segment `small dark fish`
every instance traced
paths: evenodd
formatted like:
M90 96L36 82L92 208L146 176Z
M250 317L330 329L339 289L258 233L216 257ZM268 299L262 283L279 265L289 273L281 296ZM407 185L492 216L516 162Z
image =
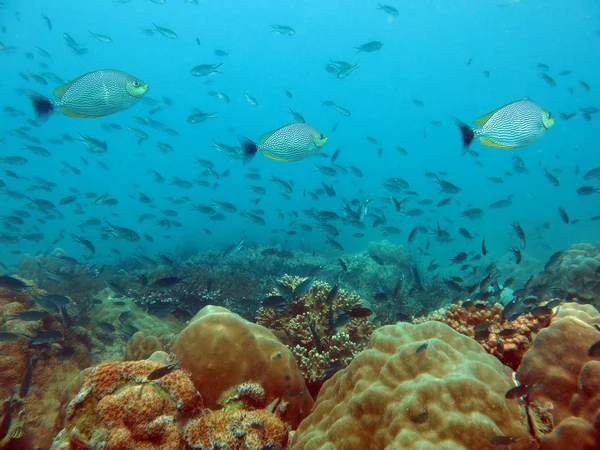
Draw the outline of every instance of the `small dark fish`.
M522 259L522 255L520 250L518 248L514 247L509 249L515 256L517 265L521 263Z
M58 306L62 321L65 328L70 328L73 324L73 323L64 305Z
M419 355L423 353L428 349L430 343L426 342L424 344L420 345L417 349L415 353L417 355Z
M70 347L64 347L56 354L56 358L58 361L62 361L71 360L73 357L75 353L75 349L76 348L68 346Z
M42 311L35 310L31 310L29 311L25 311L17 314L9 315L5 316L7 321L8 320L34 321L40 320L42 316Z
M22 281L18 279L5 275L0 275L0 288L2 288L14 291L21 291L31 286L28 285Z
M32 337L28 343L29 346L32 347L38 346L43 344L47 344L63 340L63 337L61 333L57 331L39 331L36 335Z
M333 303L338 294L339 290L339 284L336 283L330 291L326 299L326 303L328 306L328 326L330 331L333 332L335 329L335 325L333 307Z
M530 391L535 387L538 387L538 385L521 385L512 388L505 393L505 398L508 399L516 399L529 395Z
M173 371L178 369L179 365L179 361L159 368L151 372L147 377L148 380L151 381L159 379L167 375Z
M545 175L553 186L559 187L560 186L560 182L558 178L546 169L544 169L544 173Z
M105 281L106 285L115 293L124 297L127 293L126 289L117 283L112 281L106 280Z
M515 443L519 441L521 439L520 438L509 436L503 435L500 435L496 436L490 440L490 445L493 446L507 446Z
M0 423L0 441L2 441L7 435L11 427L12 419L11 411L12 405L12 396L8 401L4 402L3 407L4 413L2 421Z
M491 321L485 321L474 326L474 331L479 331L488 330L490 325L491 325L495 322Z
M27 364L23 380L20 386L19 393L19 397L22 399L26 397L29 391L31 384L33 367L31 355L28 355Z
M340 258L338 258L338 261L340 265L341 266L343 271L346 272L348 271L348 268L345 262Z
M515 223L511 223L511 225L513 229L517 235L523 242L523 247L525 247L526 236L524 231L520 224L516 222Z
M293 297L296 298L300 297L308 292L312 287L314 283L314 279L311 275L299 284L296 287L293 292Z
M16 334L11 332L1 331L0 332L0 343L5 343L14 342L20 339L19 335Z
M187 277L182 277L172 276L170 277L166 277L155 280L154 282L150 284L150 287L167 288L173 287L186 282Z
M517 330L508 328L502 330L497 334L502 337L509 337L513 336L518 333Z
M263 307L270 308L280 308L286 305L287 305L288 300L287 298L280 295L273 295L263 299L262 303Z
M371 309L364 307L357 306L345 311L346 314L352 318L365 318L370 316L374 313Z
M424 408L423 412L420 413L415 415L410 416L411 423L412 422L418 424L422 424L427 422L429 417L428 409Z
M593 344L590 347L588 351L588 355L589 357L593 357L595 358L600 357L600 341L598 341Z
M592 195L596 193L600 193L600 188L599 188L592 186L581 186L581 187L576 190L578 191L576 191L578 195L585 196Z
M571 223L568 215L565 209L561 206L559 206L558 210L562 221L567 224Z
M319 352L323 350L323 348L322 343L318 334L314 326L311 322L306 322L306 324L309 328L312 335L315 346L315 347Z
M461 252L454 257L455 258L451 258L448 260L452 261L452 265L455 264L459 264L465 261L468 257L467 253L465 252Z
M339 360L334 360L329 366L325 368L322 372L325 377L325 378L329 378L339 371L340 370L344 368L345 366L343 362Z
M544 316L548 316L553 314L553 312L552 308L547 305L543 305L545 306L538 306L531 311L532 315L535 316L539 317Z
M116 329L113 324L112 324L108 322L97 322L98 326L104 331L106 332L113 333L117 330Z

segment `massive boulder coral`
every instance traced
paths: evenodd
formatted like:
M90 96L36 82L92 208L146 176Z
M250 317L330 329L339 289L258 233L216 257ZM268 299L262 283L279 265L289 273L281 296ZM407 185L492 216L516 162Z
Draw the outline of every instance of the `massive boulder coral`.
M600 243L595 245L584 243L572 245L569 249L561 254L557 254L550 261L547 267L548 271L554 273L553 282L560 285L568 294L585 299L591 299L599 294L600 268Z
M462 334L475 339L484 347L487 352L495 356L508 366L516 370L519 366L524 355L530 347L533 337L539 331L550 324L551 315L541 315L535 316L530 313L520 315L512 320L505 319L502 314L503 306L498 303L491 305L484 303L467 301L451 305L446 309L436 311L423 318L416 319L413 323L420 323L431 320L443 322Z
M324 384L311 415L300 424L291 446L295 450L343 450L413 449L462 450L491 448L492 439L502 436L513 438L510 450L529 449L530 440L523 409L515 402L504 399L505 392L514 386L508 369L495 358L487 354L479 344L439 322L429 322L418 325L404 323L380 328L373 333L368 348L358 355L347 368L339 372Z
M528 404L545 411L552 416L552 420L543 422L542 426L536 427L535 433L540 441L542 450L557 450L568 449L591 450L600 448L600 359L596 356L589 356L588 352L591 346L600 340L600 331L595 327L600 326L600 314L592 305L569 304L561 306L560 310L550 326L538 334L531 349L525 356L517 373L517 378L522 385L532 386L526 399Z
M337 329L329 324L327 298L332 288L328 283L317 281L307 292L291 301L285 309L279 310L264 307L258 310L257 323L280 333L280 338L291 350L310 390L316 394L332 367L343 367L350 363L354 356L364 349L375 327L367 318L357 318ZM343 311L363 306L361 298L356 294L340 289L332 305L333 319L337 318ZM293 291L303 280L302 278L284 275L279 282ZM317 342L309 327L312 326L318 338ZM278 295L275 290L271 295Z
M260 384L265 391L267 403L279 398L288 404L283 419L294 427L310 412L313 402L292 354L270 331L263 327L250 322L224 308L215 306L207 306L198 313L181 333L173 345L173 351L184 369L190 372L192 381L203 397L207 407L212 408L217 405L220 396L228 389L243 382L250 381Z

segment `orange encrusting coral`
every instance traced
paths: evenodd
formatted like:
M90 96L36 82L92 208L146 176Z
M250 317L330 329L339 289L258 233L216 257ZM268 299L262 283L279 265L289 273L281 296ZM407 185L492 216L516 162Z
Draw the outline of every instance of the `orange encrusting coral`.
M274 414L265 410L248 411L244 410L231 411L217 411L192 420L188 423L184 435L186 443L193 449L204 449L215 448L236 450L286 449L288 440L289 427Z
M530 313L521 315L509 322L502 317L503 306L497 303L492 306L486 304L469 302L465 308L462 302L450 306L447 310L434 312L423 318L417 319L413 323L422 323L429 320L433 320L445 323L460 333L472 338L477 338L475 326L488 322L489 335L483 338L476 339L485 349L489 353L495 356L506 365L516 370L519 366L524 355L530 347L534 335L550 324L551 316L534 316ZM515 330L512 335L504 336L498 334L505 329Z
M64 423L65 427L57 436L52 446L52 450L62 450L102 448L106 450L138 449L145 450L164 450L222 448L234 449L286 449L289 437L290 426L279 418L285 411L278 399L266 408L264 390L257 383L247 382L231 388L223 409L213 412L204 408L202 397L196 390L188 374L182 370L174 370L157 379L148 381L148 375L164 365L153 361L144 360L132 362L108 362L86 370L82 376L74 380L71 392L79 387L79 391L69 403Z
M65 418L65 427L55 441L53 448L65 448L69 441L75 440L91 447L102 444L108 449L134 448L139 449L161 448L174 450L181 447L181 433L177 423L177 419L201 413L203 406L202 399L186 373L180 370L175 370L156 380L148 381L146 376L164 365L156 362L144 360L133 362L107 362L89 370L80 391L68 405Z

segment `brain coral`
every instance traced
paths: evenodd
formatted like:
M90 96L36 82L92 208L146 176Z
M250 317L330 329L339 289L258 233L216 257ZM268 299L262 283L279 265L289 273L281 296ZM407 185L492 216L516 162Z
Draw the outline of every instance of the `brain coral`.
M543 450L553 450L566 449L589 450L600 448L600 361L598 357L588 357L588 351L591 345L600 340L600 332L593 325L600 325L600 316L594 306L588 305L569 304L561 306L560 310L550 326L538 334L530 351L526 353L517 373L517 377L520 383L526 385L535 385L528 397L528 402L536 402L545 405L547 410L551 411L554 427L535 430Z
M288 408L282 419L294 427L310 412L313 402L291 352L266 328L252 323L222 307L207 306L198 313L181 333L173 345L173 351L184 369L190 372L192 381L202 396L207 407L212 408L216 406L221 395L230 388L241 383L250 381L261 385L265 392L267 404L278 398L288 403Z
M514 386L508 369L473 340L458 333L448 326L436 321L418 325L404 323L380 328L374 332L367 348L354 359L351 364L325 383L316 402L314 412L302 422L294 438L292 449L297 450L354 450L383 449L458 450L491 448L490 440L498 436L510 436L517 441L506 447L512 450L529 448L530 440L522 408L516 402L504 400L504 393Z

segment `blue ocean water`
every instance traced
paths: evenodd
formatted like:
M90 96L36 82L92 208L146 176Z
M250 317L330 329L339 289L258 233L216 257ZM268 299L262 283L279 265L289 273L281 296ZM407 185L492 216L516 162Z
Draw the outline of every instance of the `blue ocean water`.
M598 105L599 8L595 1L394 1L399 15L386 14L375 2L314 1L194 2L133 0L125 3L95 0L82 2L5 1L0 10L1 44L17 48L0 51L2 107L13 107L25 114L16 118L2 111L0 156L24 155L29 162L21 167L2 164L0 177L8 189L57 203L75 191L82 193L76 202L45 213L28 207L29 200L0 195L1 216L11 216L16 209L32 213L22 226L4 226L3 235L18 236L17 242L0 244L0 260L11 269L24 253L36 254L59 247L78 259L86 253L69 236L74 233L96 243L96 262L111 263L135 253L151 256L160 251L174 256L206 249L221 249L242 238L249 242L334 254L321 230L301 231L294 224L316 224L302 210L330 210L342 215L342 199L371 199L372 208L382 208L389 226L399 227L402 233L384 238L443 262L461 251L478 251L484 237L493 260L513 258L507 249L520 244L509 223L520 222L528 237L523 261L544 262L551 254L578 242L595 242L598 238L599 195L581 196L575 191L582 185L600 186L598 181L584 181L581 175L600 164L597 147L600 131L593 113L587 121L579 108ZM57 83L39 84L28 75L53 72L67 82L87 72L107 68L122 70L150 83L146 98L173 100L151 117L180 132L178 137L136 123L134 117L146 117L155 106L143 101L122 113L97 119L74 119L57 114L37 128L26 123L34 115L22 87L50 96ZM357 167L365 174L361 179L351 174L325 177L314 166L330 162L318 156L294 163L277 163L258 155L247 167L213 148L213 140L237 146L237 133L255 140L262 134L292 122L290 107L330 138L323 151L329 155L343 145L337 164ZM537 144L508 151L473 144L479 156L461 155L460 135L451 117L468 122L507 103L527 96L558 116L556 124ZM372 227L373 217L366 216L363 231L336 220L341 233L336 238L348 253L364 251L370 242L382 240L382 227ZM407 198L407 193L389 193L381 184L388 177L403 178L417 194L404 208L423 208L421 217L409 217L391 206L388 197ZM81 222L93 217L152 236L154 243L143 239L134 243L106 237L106 225L80 227ZM231 172L226 178L204 177L212 186L183 189L168 183L173 176L193 182L203 170L193 157L213 161L217 173ZM108 152L99 156L86 151L82 142L47 143L62 133L89 135L108 143ZM239 210L218 223L191 208L190 203L209 205L215 200L232 202ZM434 237L421 236L410 245L406 237L417 223L434 229L438 223L454 237L450 244L436 244ZM448 207L435 207L446 196L425 172L447 172L442 177L463 189ZM23 126L53 154L45 158L22 149L29 141L10 132ZM340 80L324 70L331 59L360 65L352 75ZM132 132L103 129L108 122L145 130L150 138L138 145ZM223 74L194 78L189 70L198 64L219 64ZM196 125L185 121L194 107L218 117ZM295 185L290 200L281 197L282 189L270 180L272 174ZM333 183L336 197L302 195L321 187L321 182ZM117 206L94 205L87 192L118 198ZM90 50L80 57L65 45L64 32ZM266 226L255 225L239 212L263 209ZM381 41L384 48L373 53L357 53L355 47L370 41ZM461 211L473 207L484 209L483 218L472 222L461 218ZM511 207L490 210L488 204L513 194ZM35 188L37 176L57 184L49 193ZM296 33L289 37L272 32L272 24L291 26ZM154 24L176 31L178 39L169 39L156 32ZM523 159L528 174L512 171L514 155ZM352 112L348 117L321 103L330 100ZM210 90L225 92L231 99L229 104L207 94ZM138 201L139 191L154 199L154 210ZM262 181L247 180L248 168L260 169ZM93 40L88 31L112 37L112 44ZM156 147L158 140L172 145L175 152L164 154ZM265 186L268 192L261 197L248 189L249 184ZM183 226L159 227L156 219L176 220ZM564 207L573 223L565 224L558 215L558 206ZM460 226L477 236L470 242L457 233ZM45 236L37 243L19 236L40 232ZM544 174L546 168L561 181L556 188ZM177 218L163 217L158 209L176 209ZM148 170L156 170L168 181L158 184ZM153 213L157 218L138 223L139 215ZM188 196L190 201L176 206L169 200ZM571 120L562 120L558 113L579 113ZM258 107L247 102L245 93L259 100ZM552 87L541 76L542 72L557 81ZM487 177L502 177L504 183L491 183ZM228 57L213 54L217 48L228 52ZM36 46L50 53L51 59L41 55ZM143 29L155 29L153 37L143 34ZM423 198L433 200L431 205L418 205ZM368 135L378 140L379 146L366 141ZM49 31L42 13L53 22ZM407 155L399 154L395 146L406 148ZM11 169L19 180L3 172Z

